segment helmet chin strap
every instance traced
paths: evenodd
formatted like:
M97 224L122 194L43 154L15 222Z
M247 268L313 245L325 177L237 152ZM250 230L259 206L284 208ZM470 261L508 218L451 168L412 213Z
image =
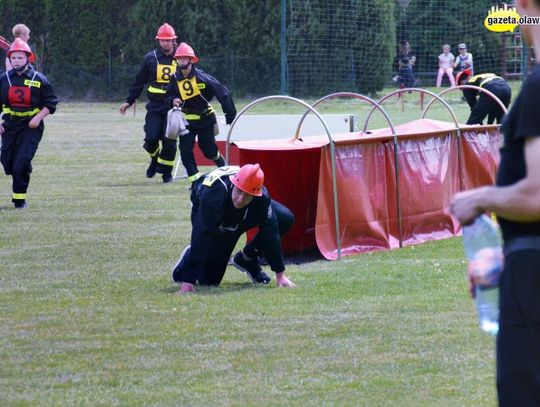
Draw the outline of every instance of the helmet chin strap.
M160 50L161 50L163 54L167 55L171 55L173 53L174 49L175 48L172 48L168 50L166 50L160 46Z
M27 62L24 66L17 68L13 67L14 70L18 73L19 73L19 74L24 72L28 67L29 63Z
M187 64L183 65L179 65L180 69L183 70L187 69L191 64L191 58L190 60Z

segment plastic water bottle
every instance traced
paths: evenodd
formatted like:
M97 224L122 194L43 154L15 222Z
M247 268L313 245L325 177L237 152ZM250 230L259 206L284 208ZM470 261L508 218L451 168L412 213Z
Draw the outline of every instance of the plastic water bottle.
M475 300L481 329L493 335L498 334L499 322L499 289L498 285L503 266L503 256L501 240L498 228L491 220L488 216L484 214L475 219L474 223L468 226L463 226L463 238L465 253L469 262L468 271L474 280L476 285L475 292Z

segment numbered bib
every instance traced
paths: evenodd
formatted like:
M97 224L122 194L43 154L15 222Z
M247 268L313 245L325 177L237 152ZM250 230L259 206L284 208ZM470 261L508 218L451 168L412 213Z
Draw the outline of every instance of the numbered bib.
M171 78L174 74L176 70L176 65L167 65L159 64L157 65L156 74L156 82L161 83L169 83L169 82Z
M8 93L8 101L10 106L15 107L31 107L30 99L31 100L30 88L26 87L14 86L10 86Z
M186 100L192 98L201 94L195 76L191 78L178 81L178 87L180 95L182 100Z
M240 167L236 166L224 166L218 168L207 174L202 184L209 187L213 185L215 181L224 176L236 174L239 171Z

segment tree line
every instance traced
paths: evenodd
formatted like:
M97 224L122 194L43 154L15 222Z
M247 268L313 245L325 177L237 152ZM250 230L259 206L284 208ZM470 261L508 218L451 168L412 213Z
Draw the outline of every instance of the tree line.
M156 46L154 38L159 25L167 22L175 28L179 42L189 42L201 60L200 67L230 87L235 95L245 97L275 94L280 92L280 0L128 0L121 2L110 0L1 0L0 5L0 34L11 39L11 27L20 21L31 28L30 44L38 56L38 66L53 82L60 95L66 98L102 100L117 100L125 95L144 54ZM406 9L401 9L394 0L287 0L287 71L302 72L300 77L289 75L288 93L294 96L322 96L335 90L348 90L363 93L377 92L387 84L393 70L397 45L400 38L408 38L417 52L433 53L440 49L440 37L451 41L468 42L475 48L475 58L491 56L498 51L498 40L480 25L479 16L484 14L491 2L487 0L470 0L466 8L478 11L460 18L460 5L441 0L426 1L412 0ZM350 23L337 28L331 25L340 17L342 2L354 4L354 15L348 16ZM344 75L335 75L335 82L316 80L327 63ZM298 55L314 48L310 66ZM302 18L291 25L292 7L302 13ZM418 69L427 68L428 58L420 55ZM320 19L315 16L321 9L335 18ZM468 39L462 35L463 27L478 27L478 32L469 30ZM329 39L315 47L322 36ZM337 49L331 42L345 44ZM432 24L442 19L444 24Z

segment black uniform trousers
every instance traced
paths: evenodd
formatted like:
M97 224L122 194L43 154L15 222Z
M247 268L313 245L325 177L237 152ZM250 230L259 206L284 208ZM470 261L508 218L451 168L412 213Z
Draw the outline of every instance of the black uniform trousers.
M30 119L12 121L7 119L4 125L5 131L1 138L2 142L1 147L0 160L3 166L6 175L11 175L13 179L12 189L14 194L26 194L29 185L32 168L31 162L37 150L43 134L44 129L43 120L37 128L32 128L28 127Z
M212 249L211 254L207 256L202 275L197 278L200 285L219 285L223 279L229 260L236 245L242 234L257 226L257 220L248 214L245 220L236 231L226 231L220 234L217 234L212 237L210 245ZM291 211L283 205L271 199L272 210L274 210L278 221L279 233L281 235L288 231L294 222L294 217ZM248 247L260 254L264 255L265 251L265 245L269 237L260 232L248 243ZM197 231L197 225L194 225L193 231Z
M509 253L505 258L505 264L500 283L500 315L499 330L497 338L497 388L500 407L515 407L540 406L540 249L536 250L522 250Z
M477 102L472 109L471 114L466 124L481 124L484 118L487 116L487 124L493 124L494 122L501 123L504 115L504 111L492 97L483 92L480 92ZM495 79L484 85L485 89L491 92L500 99L503 104L507 107L509 106L511 99L511 89L505 81L500 79Z
M158 111L151 108L148 103L147 108L147 113L145 119L144 129L145 135L143 148L148 152L152 160L158 162L158 172L165 174L171 174L173 169L176 152L176 141L166 137L167 117L167 111ZM160 148L161 141L161 150Z
M276 215L278 222L278 232L280 237L287 233L293 225L295 220L294 215L286 206L272 199L271 200L271 206L273 211ZM245 255L252 259L256 259L259 257L264 256L264 237L260 234L256 234L253 239L249 241L243 250Z
M215 140L214 127L217 123L215 115L211 114L198 120L188 120L188 124L187 128L189 131L188 135L180 136L180 142L179 146L182 163L186 169L188 177L198 174L198 169L194 154L195 139L197 138L199 143L199 147L206 158L213 161L219 167L225 165L225 162L219 151Z

